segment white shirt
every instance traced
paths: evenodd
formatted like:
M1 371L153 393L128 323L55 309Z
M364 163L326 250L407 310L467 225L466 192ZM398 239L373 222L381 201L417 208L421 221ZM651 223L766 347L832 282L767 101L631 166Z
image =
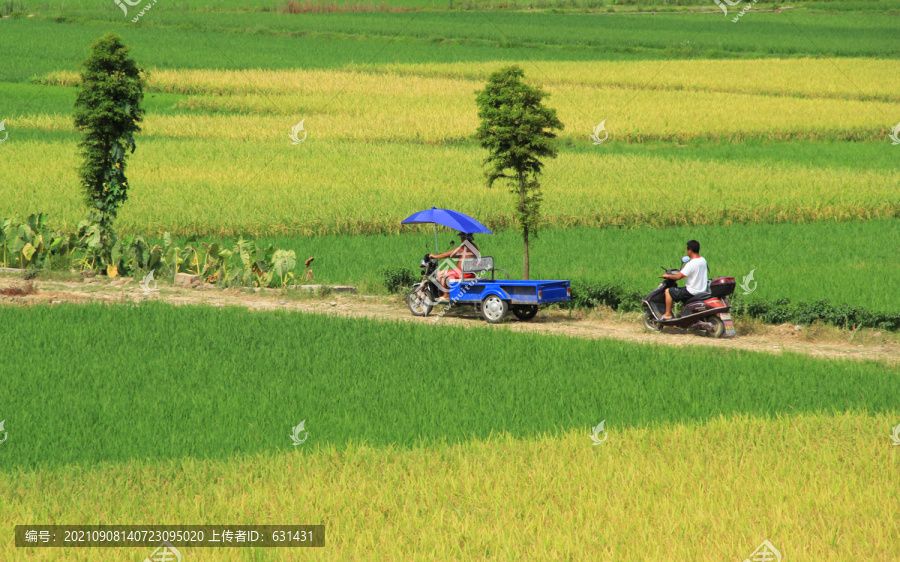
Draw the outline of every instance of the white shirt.
M708 269L706 260L702 257L698 257L687 262L680 272L685 275L686 281L685 287L690 294L695 295L699 294L708 290Z

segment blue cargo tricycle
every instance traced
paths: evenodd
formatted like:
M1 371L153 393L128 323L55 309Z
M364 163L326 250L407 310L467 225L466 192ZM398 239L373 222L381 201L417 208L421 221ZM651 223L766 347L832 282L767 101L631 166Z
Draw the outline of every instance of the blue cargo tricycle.
M503 321L510 309L519 320L527 321L535 317L541 305L570 301L570 283L566 280L537 281L525 280L510 280L507 270L494 268L494 259L488 256L460 260L459 267L463 279L448 279L449 299L440 299L444 292L437 279L438 260L426 254L420 264L423 274L422 281L414 285L407 298L409 308L414 316L427 316L436 304L472 304L488 323L498 323ZM503 271L506 279L496 279L497 271Z

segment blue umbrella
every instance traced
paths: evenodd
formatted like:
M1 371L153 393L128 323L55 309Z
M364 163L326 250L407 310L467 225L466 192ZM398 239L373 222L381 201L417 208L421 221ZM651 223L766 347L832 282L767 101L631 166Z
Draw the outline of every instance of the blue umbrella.
M488 228L473 218L457 211L446 209L438 209L432 206L432 208L415 213L402 221L401 224L424 224L431 223L448 227L461 232L469 234L480 233L493 234ZM437 252L437 241L436 226L435 227L435 244Z

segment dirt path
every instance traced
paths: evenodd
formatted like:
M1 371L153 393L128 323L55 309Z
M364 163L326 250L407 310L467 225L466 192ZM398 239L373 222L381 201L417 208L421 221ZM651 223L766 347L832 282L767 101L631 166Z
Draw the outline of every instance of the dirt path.
M286 310L351 317L363 317L389 321L406 321L437 325L455 325L483 329L500 329L592 339L607 338L651 344L678 346L706 346L778 354L786 351L834 359L878 360L891 364L900 364L900 339L893 334L867 331L865 336L850 342L851 335L833 328L803 328L788 326L752 326L752 334L747 333L749 326L736 323L740 337L733 339L717 339L670 329L661 334L646 332L637 315L595 314L557 310L542 313L530 322L520 322L513 317L502 325L488 325L469 307L457 307L438 317L442 307L437 307L429 318L414 318L399 298L346 294L319 295L271 290L230 290L166 287L147 295L131 280L71 282L53 281L32 281L33 292L22 295L15 289L25 287L20 278L0 277L0 304L18 304L76 302L140 302L146 300L159 300L176 305L241 306L253 310Z

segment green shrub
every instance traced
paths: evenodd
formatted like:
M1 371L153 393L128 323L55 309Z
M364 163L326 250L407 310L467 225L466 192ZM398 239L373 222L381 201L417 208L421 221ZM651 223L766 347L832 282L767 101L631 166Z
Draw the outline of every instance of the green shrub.
M626 288L620 284L610 284L606 283L573 281L571 285L571 299L567 306L571 308L595 308L599 306L608 306L614 310L626 312L638 310L643 296L640 292Z
M382 272L384 285L390 293L398 293L403 289L408 287L419 280L421 276L412 269L407 267L387 268Z
M46 223L46 215L42 213L29 215L24 222L20 222L12 218L0 219L0 267L10 267L35 270L50 267L52 259L57 256L64 255L71 250L71 239L69 235L51 229Z
M733 303L732 313L736 316L746 316L760 319L766 323L775 324L787 323L808 324L817 321L846 328L864 327L894 331L900 330L900 312L875 312L864 308L841 304L832 304L826 300L820 300L809 303L800 302L791 303L789 299L780 299L772 301L754 299L746 301L737 297Z

